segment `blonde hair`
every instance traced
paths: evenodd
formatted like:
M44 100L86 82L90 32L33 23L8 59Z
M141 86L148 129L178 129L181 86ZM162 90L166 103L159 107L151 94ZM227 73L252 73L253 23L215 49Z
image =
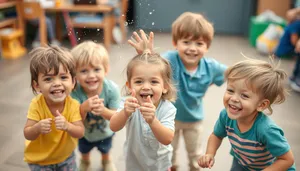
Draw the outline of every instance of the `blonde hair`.
M81 66L90 65L92 65L93 66L99 62L103 64L106 73L107 72L109 71L109 58L107 50L100 44L97 44L92 41L85 41L74 47L71 51L72 54L75 60L76 69L77 68Z
M213 25L200 14L190 12L186 12L182 14L173 22L172 27L172 33L173 43L177 43L178 40L191 37L194 41L200 38L203 38L209 48L214 35L214 30Z
M50 47L52 46L48 46L46 47L39 47L34 49L29 53L30 59L30 63L31 83L31 87L34 94L38 94L34 88L34 80L37 84L38 82L38 77L39 73L47 74L48 73L53 69L54 70L54 74L57 75L58 74L60 65L64 67L65 71L70 72L72 79L73 80L75 76L75 68L74 61L71 54L67 49L56 46Z
M273 111L270 104L279 104L285 101L287 91L285 88L283 83L287 75L282 69L279 69L279 63L276 65L273 58L270 57L270 62L254 59L249 59L239 62L232 66L228 68L225 72L225 79L229 81L233 81L243 79L245 79L248 86L263 99L268 99L270 102L268 109L271 115Z
M176 99L176 89L173 83L172 76L172 72L171 67L168 61L160 56L160 55L156 53L152 54L149 51L145 50L143 54L133 57L128 64L126 69L127 79L129 83L132 77L132 72L135 66L136 66L142 63L143 64L150 64L157 65L160 67L156 67L161 70L162 77L166 86L168 90L167 93L163 93L162 95L162 99L172 101L174 102ZM125 90L127 95L131 94L130 93L130 92L125 85Z

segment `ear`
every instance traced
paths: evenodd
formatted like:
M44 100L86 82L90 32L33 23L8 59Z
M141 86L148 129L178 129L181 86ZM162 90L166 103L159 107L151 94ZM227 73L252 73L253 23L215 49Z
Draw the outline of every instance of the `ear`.
M76 79L76 75L72 80L72 87L73 85L72 91L74 89L77 81Z
M126 87L129 89L131 89L130 83L127 81L126 82Z
M169 90L165 87L162 92L164 94L166 94L168 91Z
M263 111L267 108L269 107L270 103L271 102L267 99L263 99L259 104L257 107L257 111L259 111L259 112Z
M177 41L176 43L173 39L172 42L172 43L176 50L177 46Z
M33 81L33 88L34 88L36 92L40 92L40 89L38 83L35 81Z

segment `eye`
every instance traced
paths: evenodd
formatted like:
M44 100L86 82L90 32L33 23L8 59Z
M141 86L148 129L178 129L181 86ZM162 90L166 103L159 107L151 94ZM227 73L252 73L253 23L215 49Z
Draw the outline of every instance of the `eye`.
M247 99L250 97L246 94L242 93L241 96L242 98Z
M80 73L87 73L87 69L82 69L84 70L80 70Z
M197 42L197 46L202 46L203 44L203 42Z
M53 79L51 77L47 77L43 79L44 81L49 82Z
M227 91L229 93L233 93L234 91L233 90L228 88Z
M133 82L136 84L141 84L143 82L141 80L137 80Z
M187 45L188 44L191 42L186 40L182 42Z
M95 68L94 71L97 72L101 71L103 69L99 68Z
M61 79L64 80L68 79L70 77L66 76L61 76Z
M154 84L158 84L160 82L156 80L152 80L151 83Z

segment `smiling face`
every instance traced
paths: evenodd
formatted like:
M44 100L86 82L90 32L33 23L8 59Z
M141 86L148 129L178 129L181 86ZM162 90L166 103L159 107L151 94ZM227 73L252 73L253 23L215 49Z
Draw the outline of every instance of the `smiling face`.
M77 68L76 72L76 76L77 80L86 93L90 95L94 95L99 94L102 90L103 81L106 73L103 64L100 62L98 62L93 65L84 65Z
M39 73L38 76L38 82L34 82L34 87L36 91L37 92L41 92L44 96L47 103L47 104L51 104L64 103L65 98L69 95L73 88L74 88L75 82L72 78L72 77L69 71L65 71L67 70L60 64L59 69L59 71L57 75L54 74L54 69L51 69L48 73L44 74L45 73Z
M132 76L129 82L127 82L127 85L130 90L134 89L136 93L136 97L140 104L147 102L147 96L150 96L152 101L155 106L158 106L159 103L163 93L167 93L168 90L165 87L164 81L161 73L161 69L158 68L159 65L142 63L138 63L132 70Z
M178 51L180 57L184 65L188 70L192 70L196 68L198 65L200 60L208 50L208 46L204 39L200 37L199 39L195 40L194 40L190 38L179 39L176 43L174 41L174 45L175 47Z
M246 84L246 80L244 79L241 79L233 81L228 80L227 84L227 88L223 98L223 102L225 107L227 111L228 117L231 119L239 121L246 121L244 122L250 121L255 117L258 111L262 111L269 105L268 100L264 99L261 98L257 93L253 92L251 88Z

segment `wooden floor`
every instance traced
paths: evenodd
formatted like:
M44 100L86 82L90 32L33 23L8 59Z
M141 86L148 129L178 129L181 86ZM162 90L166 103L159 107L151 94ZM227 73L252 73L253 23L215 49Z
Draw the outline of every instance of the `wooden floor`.
M24 138L23 133L23 127L26 120L26 112L33 95L30 88L29 60L27 56L16 60L8 60L0 59L0 171L25 171L29 170L27 166L23 161ZM300 117L299 113L300 109L300 94L291 92L285 103L274 107L274 112L272 116L276 123L282 127L295 155L296 166L300 167L300 136L298 135L300 131ZM251 47L250 47L246 38L229 36L216 36L207 55L215 58L221 62L230 65L238 61L244 59L240 52L249 57L254 57L267 60L267 58L259 54ZM204 121L205 129L203 136L203 142L206 146L206 142L220 111L223 107L222 98L226 86L221 87L212 86L208 91L204 98L205 122ZM127 45L113 45L110 53L111 61L111 70L107 77L115 81L122 89L125 79L124 69L129 59L135 55L135 51ZM111 152L112 157L119 171L124 171L123 144L125 140L125 130L116 133L113 143L113 148ZM227 139L225 139L217 155L215 165L211 171L229 170L232 159L229 154L230 146ZM170 35L165 33L155 34L155 47L158 47L156 51L161 53L173 49ZM181 143L180 149L180 171L187 171L188 167L186 155L183 143ZM92 153L92 164L93 170L100 170L100 155L95 149ZM293 65L293 61L289 60L283 60L281 66L289 75L292 71ZM77 161L81 158L77 155Z

